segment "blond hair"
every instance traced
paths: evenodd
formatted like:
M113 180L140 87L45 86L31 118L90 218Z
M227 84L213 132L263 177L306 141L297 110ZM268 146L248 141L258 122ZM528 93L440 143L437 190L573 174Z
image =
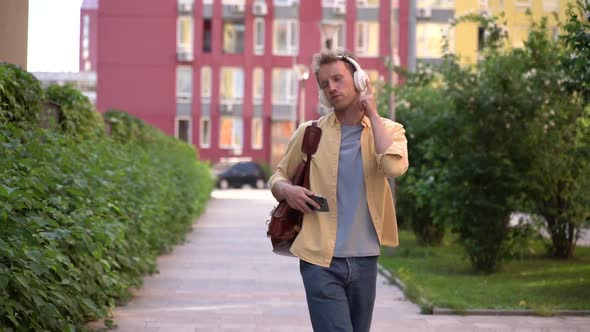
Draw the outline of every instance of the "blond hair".
M317 77L319 70L322 65L329 64L338 61L343 61L353 76L355 71L355 67L348 61L344 58L347 57L356 60L351 54L345 51L324 50L315 54L314 54L312 62L311 67L317 79Z

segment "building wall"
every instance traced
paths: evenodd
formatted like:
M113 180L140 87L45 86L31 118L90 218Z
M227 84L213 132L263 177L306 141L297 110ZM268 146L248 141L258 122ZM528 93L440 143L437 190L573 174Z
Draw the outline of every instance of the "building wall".
M0 5L0 61L15 64L26 70L27 66L27 53L28 31L28 0L1 0Z
M79 53L80 51L79 68L79 72L96 72L98 52L98 6L94 7L82 7L80 18L80 34ZM86 28L89 31L85 32Z
M509 35L508 46L517 47L521 47L528 36L528 32L531 24L531 18L538 23L543 16L548 17L548 26L553 29L557 30L557 23L552 12L555 11L558 15L560 21L564 22L566 18L567 4L575 4L574 0L491 0L480 3L476 1L468 0L456 0L456 7L455 9L457 17L469 13L476 13L487 10L491 15L498 15L503 12L505 14L506 26ZM478 26L474 23L466 23L456 28L456 50L462 57L464 63L475 63L478 58ZM532 16L530 17L525 13L530 10Z
M409 0L399 0L396 18L399 19L397 23L399 28L398 42L400 61L400 66L408 69L409 58L408 60L410 43L409 38L409 31L411 22L409 18L410 12Z
M98 11L97 36L97 108L101 111L117 108L139 117L170 135L178 134L177 119L190 119L190 141L198 148L200 157L214 162L227 157L247 157L276 164L301 117L306 121L318 118L318 90L315 78L310 68L313 54L321 49L322 21L343 21L346 27L345 46L354 53L356 21L370 19L379 20L378 35L370 37L379 39L379 55L359 57L359 63L375 77L388 78L384 60L390 56L390 16L391 0L379 0L379 8L356 10L356 0L345 0L346 13L336 13L330 9L322 8L322 1L301 1L295 6L275 7L272 0L265 1L268 11L264 16L253 15L252 8L255 0L246 0L244 13L235 13L230 6L219 0L204 4L202 0L195 0L190 13L180 13L176 0L163 0L147 2L140 0L101 0ZM299 51L294 55L273 55L273 24L276 18L290 17L299 22ZM309 73L309 79L297 81L296 99L284 106L273 104L273 69L295 70ZM226 67L235 67L243 69L243 99L229 109L222 104L221 91L222 78L221 70ZM223 53L224 22L232 19L244 20L244 52L237 54ZM241 148L220 148L222 117L227 115L242 118L243 135ZM193 24L193 36L192 59L180 59L177 53L177 20L184 15L191 16ZM181 101L176 95L177 66L192 72L192 96ZM262 67L264 76L264 91L262 105L253 105L253 70ZM264 52L260 56L254 53L254 24L256 17L264 20ZM262 119L263 137L261 148L254 148L252 142L252 118ZM210 99L202 98L201 74L204 67L211 68ZM210 118L210 146L202 146L200 118ZM205 53L204 46L205 19L211 22L211 51ZM408 49L400 45L399 50Z
M98 12L98 48L97 75L97 108L102 112L112 109L120 109L140 118L170 135L174 135L175 95L175 82L176 10L175 1L151 1L149 6L142 0L119 1L115 0L102 0Z
M574 4L573 0L440 0L416 0L416 55L418 63L438 63L443 55L441 49L443 35L448 38L450 51L460 54L462 64L473 64L477 62L479 54L478 48L479 28L477 23L464 22L452 27L453 20L468 14L478 14L499 15L504 12L504 18L500 22L506 21L506 26L509 35L508 46L521 48L528 35L531 19L526 13L527 9L531 11L533 20L537 22L544 16L549 17L548 26L556 30L557 24L551 11L556 11L562 23L566 17L565 13L568 3ZM400 6L405 5L401 1Z

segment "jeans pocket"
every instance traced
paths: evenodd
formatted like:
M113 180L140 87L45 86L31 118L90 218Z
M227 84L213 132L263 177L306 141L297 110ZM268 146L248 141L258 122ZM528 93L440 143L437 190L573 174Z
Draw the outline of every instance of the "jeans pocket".
M300 268L300 273L303 275L304 270L308 269L311 264L300 259L300 264L299 262Z

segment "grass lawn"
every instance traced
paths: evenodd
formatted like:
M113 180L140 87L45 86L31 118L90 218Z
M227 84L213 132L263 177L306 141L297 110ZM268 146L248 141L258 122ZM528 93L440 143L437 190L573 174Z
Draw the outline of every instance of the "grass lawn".
M498 272L488 275L474 273L468 260L463 253L462 248L448 240L441 247L427 248L417 246L412 231L400 231L400 247L394 249L392 254L383 252L380 259L380 264L403 282L407 296L422 307L424 312L429 312L433 307L450 308L459 312L466 309L531 309L540 314L549 315L556 310L590 310L590 247L577 247L574 259L567 261L558 261L545 256L542 243L535 244L534 253L521 260L517 259L504 262Z

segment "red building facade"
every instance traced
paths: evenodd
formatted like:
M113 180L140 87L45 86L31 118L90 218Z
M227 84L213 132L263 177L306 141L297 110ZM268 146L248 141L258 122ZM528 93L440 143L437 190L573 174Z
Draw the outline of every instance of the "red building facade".
M99 46L95 62L90 55L91 68L97 70L97 108L102 112L112 109L124 110L163 130L195 145L201 158L214 162L227 157L247 157L275 165L285 149L287 143L298 123L318 118L328 110L319 107L317 82L310 68L313 54L324 48L345 49L355 54L364 70L368 72L374 82L391 80L387 62L391 60L399 62L401 52L405 52L397 37L402 33L397 24L400 13L396 0L194 0L101 0L95 11L82 7L81 29L85 28L83 16L96 14L96 27L90 23L89 44Z
M98 30L97 26L98 20L98 8L99 0L84 0L81 7L80 24L79 71L82 72L96 72L97 54L97 36Z

